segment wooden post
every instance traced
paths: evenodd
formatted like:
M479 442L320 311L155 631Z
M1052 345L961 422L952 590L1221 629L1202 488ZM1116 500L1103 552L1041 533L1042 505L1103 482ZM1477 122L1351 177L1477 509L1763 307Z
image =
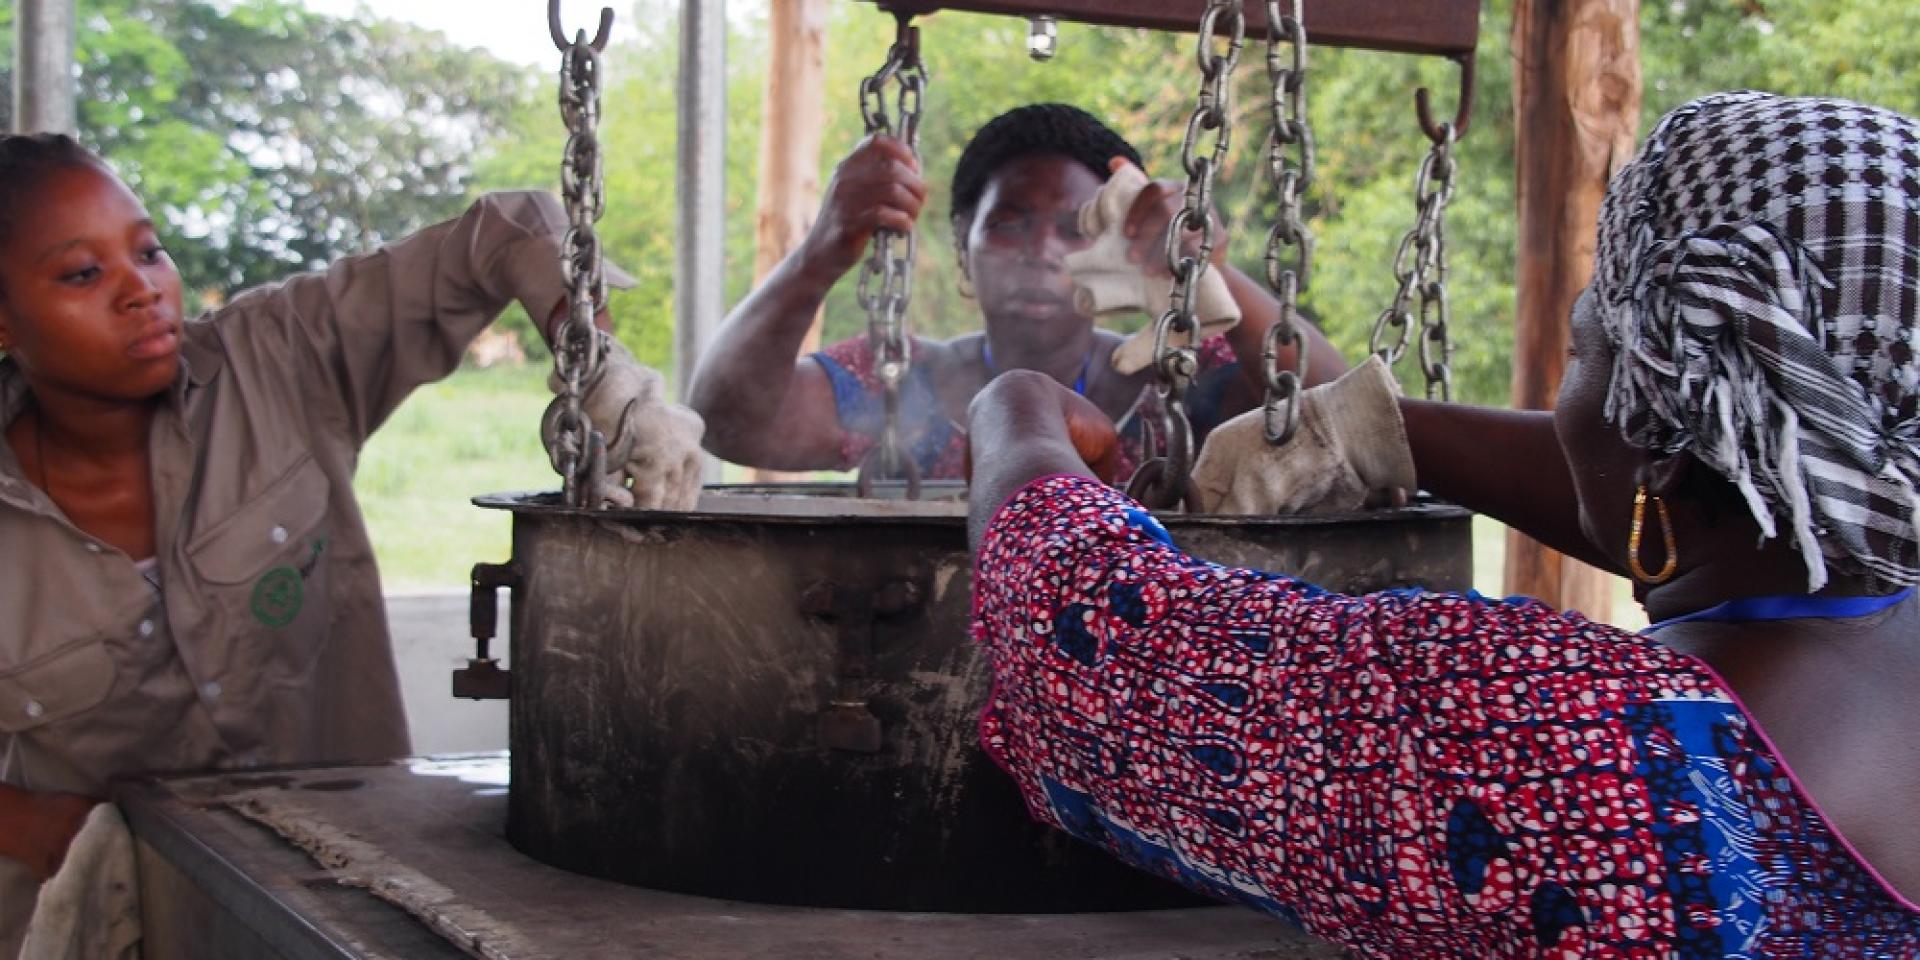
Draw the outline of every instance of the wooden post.
M1641 104L1637 0L1516 0L1512 36L1519 230L1516 325L1512 401L1517 409L1551 409L1567 358L1568 320L1573 302L1592 277L1597 212L1610 175L1633 156ZM1508 535L1505 589L1604 621L1610 615L1614 578L1547 549L1515 532Z
M819 162L824 114L824 40L828 17L828 0L770 0L768 36L770 50L765 89L756 216L755 281L759 282L800 243L815 220L821 188ZM795 479L790 473L754 469L748 474L755 483ZM822 320L817 314L802 347L803 354L818 349Z

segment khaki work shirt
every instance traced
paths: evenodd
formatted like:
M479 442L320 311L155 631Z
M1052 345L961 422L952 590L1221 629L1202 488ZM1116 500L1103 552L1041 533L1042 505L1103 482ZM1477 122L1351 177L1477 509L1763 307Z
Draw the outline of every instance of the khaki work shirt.
M408 753L409 743L374 557L351 485L361 445L411 390L452 372L470 341L514 299L542 318L566 295L559 258L567 218L547 193L517 192L486 195L460 217L331 268L247 292L184 327L182 372L155 419L150 437L159 591L143 578L133 559L79 530L22 472L10 448L0 442L0 780L30 790L105 794L109 778L144 772L390 758ZM17 863L0 858L0 957L13 957L36 888ZM11 423L26 403L26 385L15 364L0 361L0 425Z

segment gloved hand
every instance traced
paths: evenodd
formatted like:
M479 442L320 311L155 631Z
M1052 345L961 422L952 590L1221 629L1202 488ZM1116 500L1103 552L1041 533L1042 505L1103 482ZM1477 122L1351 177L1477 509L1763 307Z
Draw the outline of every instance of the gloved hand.
M1398 386L1386 364L1376 355L1336 380L1304 391L1296 402L1302 404L1297 431L1288 443L1275 447L1265 439L1263 412L1257 408L1222 424L1210 434L1197 460L1192 477L1192 490L1199 512L1250 515L1323 514L1357 511L1380 492L1412 491L1418 481L1397 404Z
M1151 183L1143 171L1130 163L1116 163L1107 184L1078 212L1081 235L1092 238L1091 246L1063 257L1062 265L1076 285L1075 303L1080 312L1097 319L1110 315L1143 312L1156 321L1169 310L1174 281L1161 256L1149 256L1144 263L1129 262L1129 252L1136 242L1125 235L1126 222L1142 191ZM1232 328L1242 317L1219 268L1210 266L1202 276L1195 297L1195 311L1201 327L1195 343ZM1153 360L1155 324L1151 324L1133 335L1112 355L1111 364L1119 373L1130 374L1147 367ZM1147 232L1164 239L1164 224ZM1154 249L1164 248L1156 241Z
M133 840L121 814L111 803L93 806L58 871L42 886L29 921L20 955L21 960L138 960L142 930Z
M657 371L639 364L623 345L603 333L604 357L598 379L586 385L581 407L606 441L605 471L595 484L593 496L621 508L672 510L692 510L701 491L703 421L696 412L666 399L663 379ZM557 409L551 408L542 423L542 438L553 451ZM558 393L563 385L556 374L549 376L549 388Z

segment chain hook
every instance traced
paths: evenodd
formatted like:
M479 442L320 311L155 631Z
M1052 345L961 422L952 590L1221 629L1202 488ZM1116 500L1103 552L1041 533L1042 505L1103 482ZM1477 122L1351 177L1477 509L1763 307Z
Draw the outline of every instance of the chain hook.
M917 500L921 488L918 467L900 431L901 392L912 366L912 341L906 322L917 250L917 233L880 229L873 234L868 259L861 268L855 291L857 302L867 314L869 347L884 394L884 421L876 448L860 463L857 485L859 495L867 497L877 474L907 479L907 497ZM931 80L920 58L919 33L909 13L896 12L897 32L883 65L859 84L860 109L867 135L883 134L895 138L917 155L917 135L925 91ZM888 84L894 85L892 113L888 111Z
M602 7L596 33L591 41L585 41L584 31L577 35L575 39L569 40L561 24L560 9L560 0L548 0L548 23L551 39L560 53L566 53L579 42L586 42L597 52L604 52L609 39L615 13L611 8Z
M1471 119L1475 91L1476 57L1470 52L1451 59L1460 67L1459 97L1455 115L1451 124L1453 138L1457 140L1465 136ZM1416 110L1420 127L1425 135L1435 144L1439 144L1447 135L1442 123L1435 120L1429 88L1421 87L1415 91Z
M896 24L896 32L895 45L902 54L901 62L903 66L916 66L920 64L919 28L912 23L914 14L895 10Z
M1451 341L1445 213L1456 187L1457 168L1454 153L1459 128L1445 122L1432 129L1429 105L1422 89L1419 101L1419 121L1432 143L1416 174L1412 199L1416 214L1414 226L1403 236L1392 264L1397 290L1391 303L1375 323L1368 348L1393 366L1407 350L1417 321L1420 330L1419 357L1429 399L1451 400ZM1471 60L1463 60L1463 117L1471 87Z
M563 61L560 73L559 108L567 134L561 166L561 184L568 221L560 267L567 290L567 315L553 330L554 373L560 384L543 420L543 434L553 466L562 476L563 501L572 508L603 509L609 505L603 490L609 423L596 426L582 404L601 379L611 337L595 328L595 318L606 304L606 287L600 241L594 228L605 207L602 148L598 135L600 112L600 54L610 31L613 11L604 8L598 38L590 42L582 30L574 43L566 43L559 27L558 0L549 0L549 26ZM615 452L614 459L625 458L627 452Z
M1315 237L1304 214L1303 195L1314 177L1315 147L1306 98L1308 82L1308 41L1301 0L1266 0L1269 105L1273 126L1268 142L1267 172L1275 193L1275 214L1265 254L1267 280L1280 304L1279 315L1263 336L1261 369L1264 392L1262 404L1265 437L1274 447L1288 443L1297 431L1300 413L1299 397L1306 377L1307 349L1300 328L1298 297L1309 281ZM1292 363L1284 370L1280 364L1281 350L1290 347L1295 351Z
M1233 130L1232 79L1245 39L1245 18L1241 0L1209 0L1198 25L1196 56L1201 80L1180 153L1181 164L1188 176L1182 209L1169 222L1164 245L1168 268L1174 278L1170 310L1159 319L1155 334L1155 387L1161 402L1160 423L1147 448L1156 453L1139 466L1128 485L1128 493L1153 510L1186 505L1193 462L1192 428L1185 399L1197 367L1196 343L1200 326L1194 313L1198 285L1210 265L1214 241L1211 202L1214 179L1228 158ZM1194 251L1188 252L1185 241L1197 233ZM1185 342L1176 348L1170 339L1178 334Z

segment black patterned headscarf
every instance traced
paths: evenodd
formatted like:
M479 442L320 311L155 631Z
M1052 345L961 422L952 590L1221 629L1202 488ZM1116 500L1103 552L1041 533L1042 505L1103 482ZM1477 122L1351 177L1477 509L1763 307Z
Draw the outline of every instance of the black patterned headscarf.
M1920 493L1920 368L1915 354L1920 292L1920 123L1890 111L1833 99L1789 99L1757 92L1702 97L1663 117L1634 162L1618 173L1602 206L1593 293L1616 357L1604 413L1634 445L1663 453L1687 451L1737 487L1765 537L1788 536L1806 563L1810 592L1824 586L1832 569L1866 573L1889 586L1920 582L1920 544L1914 524Z

